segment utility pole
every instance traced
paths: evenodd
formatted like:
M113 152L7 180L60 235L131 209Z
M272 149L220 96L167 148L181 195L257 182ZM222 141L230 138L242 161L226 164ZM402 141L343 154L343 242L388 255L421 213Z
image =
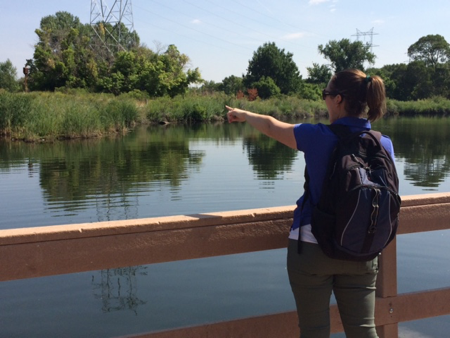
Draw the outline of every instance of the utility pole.
M27 63L23 68L23 73L25 77L24 80L24 88L25 92L28 92L28 78L30 71L30 67Z
M370 52L373 52L373 47L378 47L375 45L373 45L373 35L378 35L378 34L373 32L374 27L372 29L366 32L363 32L357 29L357 31L356 35L352 35L357 37L357 41L360 41L360 37L364 37L364 42L366 36L370 36L370 43L366 41L366 45L370 47Z
M109 6L106 0L91 0L90 19L90 24L93 29L95 36L100 40L111 55L116 51L123 50L127 50L135 44L136 42L134 38L134 25L132 8L132 4L131 0L114 0L111 6Z

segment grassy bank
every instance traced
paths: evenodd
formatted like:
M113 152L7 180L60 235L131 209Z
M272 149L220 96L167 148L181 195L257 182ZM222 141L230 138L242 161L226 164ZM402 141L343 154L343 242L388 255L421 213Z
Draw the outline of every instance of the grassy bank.
M138 100L128 95L116 97L110 95L81 93L77 92L69 94L59 93L23 93L13 94L0 90L0 136L28 141L94 137L117 133L124 133L136 124L153 123L175 123L221 121L225 119L225 104L281 118L301 118L322 117L327 115L326 107L323 101L310 101L292 97L273 98L265 101L259 100L250 102L220 93L204 95L196 94L173 98L160 98L152 100ZM388 114L395 115L436 114L443 115L450 113L450 100L435 98L433 99L411 102L388 100Z
M26 93L12 94L4 92L0 94L0 131L1 135L20 140L33 141L44 139L53 139L84 138L100 136L111 133L125 132L137 122L139 116L137 107L135 102L131 100L121 100L111 96L95 95L70 95L59 93Z
M303 100L293 97L285 97L262 100L248 101L244 99L236 99L235 97L220 93L205 95L192 95L184 97L168 98L162 98L148 101L145 108L145 114L148 121L153 122L167 121L168 122L199 122L219 120L223 120L226 114L225 105L227 105L257 112L261 114L271 115L280 118L306 117L321 116L326 115L326 107L323 102Z
M450 113L450 100L439 97L415 101L407 101L387 100L387 110L388 114L393 115L407 116L411 115L435 115L448 116Z

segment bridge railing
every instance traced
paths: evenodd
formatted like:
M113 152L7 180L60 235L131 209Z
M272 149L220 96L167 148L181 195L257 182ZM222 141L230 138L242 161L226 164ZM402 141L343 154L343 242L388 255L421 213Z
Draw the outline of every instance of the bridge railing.
M0 230L0 281L38 277L174 261L282 248L287 246L287 232L292 220L292 206L166 217L42 227ZM398 338L398 323L442 315L450 314L450 287L411 293L397 294L397 264L396 241L392 242L381 255L380 270L377 285L376 318L377 329L381 338ZM298 337L296 312L292 311L161 332L145 333L134 337L148 338L231 337ZM399 235L427 231L450 229L450 193L403 196L400 220ZM331 306L332 333L343 331L337 307Z

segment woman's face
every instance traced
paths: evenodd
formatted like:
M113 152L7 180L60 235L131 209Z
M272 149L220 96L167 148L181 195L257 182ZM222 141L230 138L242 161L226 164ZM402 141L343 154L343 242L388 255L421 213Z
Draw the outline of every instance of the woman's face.
M329 115L329 119L330 123L332 123L341 117L345 116L345 112L343 102L343 97L333 88L331 84L331 79L330 81L322 93L323 98L325 101Z

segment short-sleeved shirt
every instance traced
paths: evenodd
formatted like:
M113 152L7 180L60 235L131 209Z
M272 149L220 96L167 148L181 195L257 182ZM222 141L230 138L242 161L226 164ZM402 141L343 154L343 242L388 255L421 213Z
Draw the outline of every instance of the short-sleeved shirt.
M304 194L299 198L294 214L293 222L291 229L290 238L297 239L298 235L299 227L307 226L302 231L302 240L316 243L314 237L310 231L312 208L318 201L322 190L322 186L326 173L329 157L338 140L338 138L325 124L314 124L304 123L294 126L294 134L296 141L298 150L304 152L305 161L308 169L310 194L310 203L303 203ZM367 119L351 117L345 117L337 120L332 124L342 124L348 126L352 132L362 131L371 129L371 124ZM381 143L394 160L394 152L392 143L388 136L383 135L381 139Z

